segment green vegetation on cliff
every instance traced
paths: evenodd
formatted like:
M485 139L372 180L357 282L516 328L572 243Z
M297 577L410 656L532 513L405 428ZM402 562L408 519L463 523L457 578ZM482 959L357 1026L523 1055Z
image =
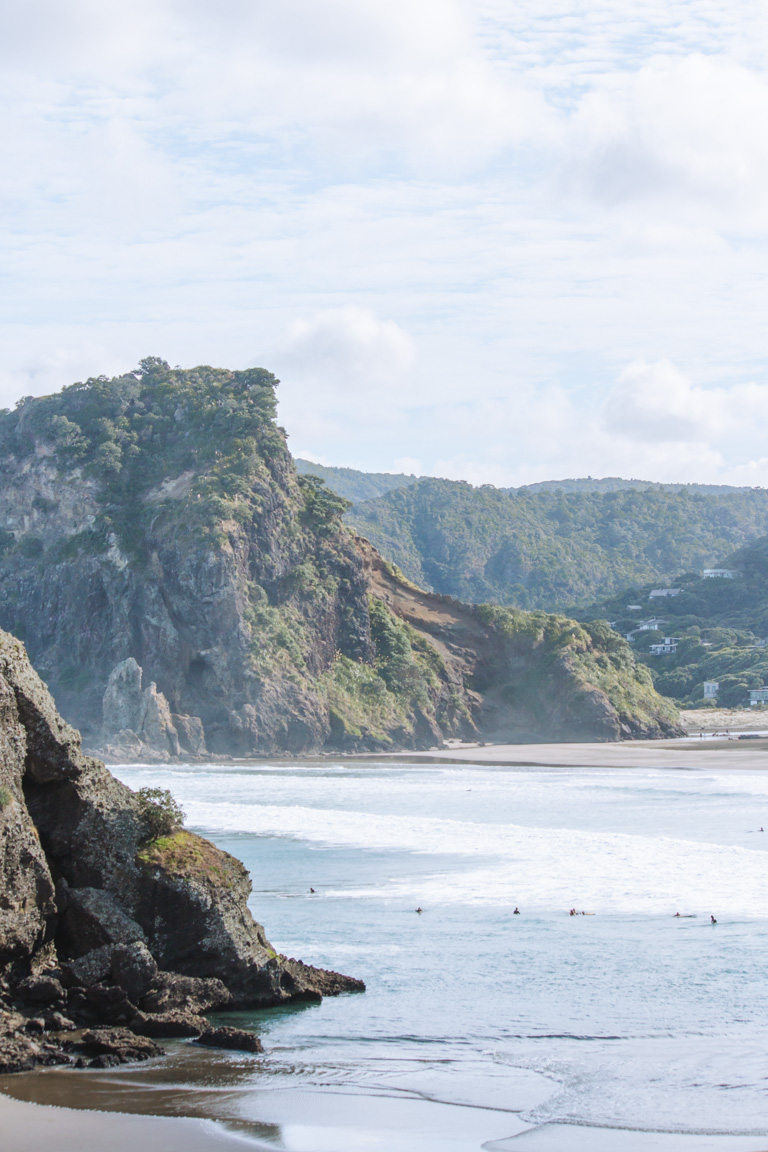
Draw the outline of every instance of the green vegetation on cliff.
M768 531L768 491L747 489L711 494L687 488L655 486L614 491L506 490L426 478L351 508L347 520L411 579L428 588L474 602L490 602L551 611L571 611L636 584L667 582L677 572L712 565L736 548Z
M667 732L675 720L626 649L563 618L494 615L423 592L360 540L342 521L350 503L312 474L298 475L275 417L275 379L266 370L174 369L151 357L134 372L112 379L97 377L0 414L0 625L22 637L62 707L93 743L114 738L167 755L198 748L229 755L317 749L432 746L446 736L473 737L485 731L527 739L606 738ZM107 733L102 727L102 700L111 675L126 664L134 669L129 678L115 678L109 716L126 717ZM468 486L446 486L443 495L472 493ZM403 497L424 487L420 481L388 497ZM489 539L478 523L476 547L485 548Z

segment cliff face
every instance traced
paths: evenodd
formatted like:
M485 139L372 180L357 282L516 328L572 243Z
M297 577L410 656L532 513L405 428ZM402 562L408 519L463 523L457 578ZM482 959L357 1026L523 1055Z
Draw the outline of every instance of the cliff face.
M137 1036L201 1035L207 1028L202 1011L239 1005L267 1006L363 988L360 982L279 957L246 907L251 885L243 865L205 840L179 829L152 840L140 799L80 748L80 736L58 716L49 692L31 668L21 642L0 631L0 1071L10 1071L37 1063L60 1062L111 1053L115 1060L157 1053L138 1042ZM126 1024L131 1036L84 1039L77 1027Z
M623 735L659 735L673 730L674 718L616 638L574 630L560 618L511 613L502 618L437 597L421 597L446 618L437 630L405 607L413 588L340 523L346 504L312 477L299 477L274 419L274 379L262 369L236 373L202 367L186 373L150 359L134 375L89 381L0 415L0 625L22 638L66 716L82 730L88 743L124 755L163 757L433 745L445 736L610 739ZM559 663L550 649L555 633L562 638Z

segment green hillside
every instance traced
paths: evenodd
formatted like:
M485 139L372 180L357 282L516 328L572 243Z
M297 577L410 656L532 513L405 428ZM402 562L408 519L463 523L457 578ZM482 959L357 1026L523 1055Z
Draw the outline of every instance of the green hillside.
M49 396L21 400L13 411L0 410L0 627L23 639L65 714L92 744L119 758L240 755L437 746L447 737L599 740L670 735L676 731L676 710L653 691L651 678L624 640L604 625L582 626L561 616L464 605L413 586L341 521L349 503L314 475L298 475L275 416L277 380L264 369L175 368L152 356L124 376L90 378Z
M637 657L651 669L656 690L682 704L702 705L705 680L718 682L717 704L733 708L747 702L749 689L761 687L768 682L768 647L763 646L768 635L768 536L742 547L726 559L723 566L737 573L735 579L702 578L701 573L686 573L673 582L682 592L670 598L649 597L652 585L630 588L620 595L590 606L579 613L582 619L609 618L617 632L627 635L641 620L656 616L665 622L658 631L637 632L632 641ZM665 634L680 639L676 651L654 656L649 648ZM639 611L628 608L632 604L641 606Z
M685 490L706 495L714 495L748 491L752 489L727 485L695 484L671 483L667 484L651 481L613 477L596 478L587 477L536 482L517 489L506 489L506 491L520 491L524 489L531 492L548 491L607 493L619 491L636 490L640 491L664 488L669 491L680 491Z
M370 473L344 467L325 466L305 459L296 458L294 462L299 475L310 475L320 478L339 495L355 503L373 499L395 489L404 487L414 483L417 479L416 475L381 473Z
M463 482L424 478L353 507L347 514L348 522L413 581L433 590L477 603L488 602L549 611L573 610L600 601L634 585L667 583L676 573L708 567L768 531L768 490L742 489L712 493L693 488L655 486L605 492L519 489L506 491L489 486L475 487Z

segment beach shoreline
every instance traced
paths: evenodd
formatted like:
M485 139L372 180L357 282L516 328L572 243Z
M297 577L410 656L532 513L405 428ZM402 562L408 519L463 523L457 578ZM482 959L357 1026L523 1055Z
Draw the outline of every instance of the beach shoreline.
M55 1147L58 1152L133 1152L139 1147L143 1152L242 1152L246 1149L262 1152L267 1146L248 1137L242 1137L229 1132L213 1120L178 1117L161 1117L111 1111L95 1111L21 1101L0 1089L0 1124L3 1152L38 1152Z
M585 768L653 768L727 770L751 770L768 769L768 737L741 739L737 736L721 739L706 736L702 738L691 736L672 740L636 741L595 743L507 744L459 744L422 751L359 754L343 758L344 762L387 761L444 764L473 764L502 767Z

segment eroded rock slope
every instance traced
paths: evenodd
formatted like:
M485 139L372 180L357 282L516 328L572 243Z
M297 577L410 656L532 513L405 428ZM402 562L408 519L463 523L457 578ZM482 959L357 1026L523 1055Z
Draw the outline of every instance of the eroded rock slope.
M474 607L420 593L342 524L346 503L311 476L298 476L275 416L275 379L264 370L172 369L160 360L146 360L134 374L76 384L53 396L25 400L12 412L0 413L0 625L22 638L65 715L83 732L87 745L118 757L185 757L434 746L447 737L523 739L607 739L674 732L676 711L655 694L647 669L638 668L626 643L607 628L584 626L554 615Z
M153 1037L208 1035L205 1011L240 1006L267 1006L363 989L362 982L278 955L246 907L251 884L243 864L205 840L181 829L152 841L138 797L111 775L102 763L82 753L79 734L58 715L52 697L31 666L20 641L0 631L0 1071L15 1071L40 1063L95 1062L100 1066L159 1054Z

